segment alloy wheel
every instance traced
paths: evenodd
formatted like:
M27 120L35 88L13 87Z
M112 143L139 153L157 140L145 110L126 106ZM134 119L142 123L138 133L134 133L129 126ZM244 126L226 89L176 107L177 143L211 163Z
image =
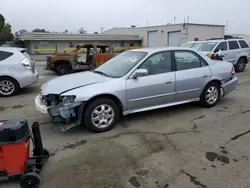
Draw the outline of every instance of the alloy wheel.
M99 128L105 128L110 126L114 120L115 116L115 114L114 109L110 106L106 104L102 104L102 105L97 106L92 113L91 118L91 122L92 120L93 125Z
M241 59L238 64L238 67L239 71L243 71L244 70L246 65L244 60Z
M0 81L0 94L5 95L5 96L10 95L14 92L15 88L14 83L8 80L4 80Z
M218 88L214 86L212 86L208 88L206 94L206 101L210 104L214 104L218 99L219 95Z

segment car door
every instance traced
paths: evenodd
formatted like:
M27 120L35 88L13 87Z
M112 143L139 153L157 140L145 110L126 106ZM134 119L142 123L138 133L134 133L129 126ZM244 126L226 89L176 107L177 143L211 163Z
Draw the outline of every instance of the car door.
M127 105L129 111L133 110L137 110L154 107L164 104L174 102L175 82L175 72L173 72L172 61L170 52L161 52L152 55L139 66L138 69L142 69L147 70L148 74L145 76L134 78L131 76L127 79L126 83Z
M211 72L207 62L196 53L192 51L185 51L181 50L183 51L174 51L174 55L176 68L176 87L175 102L188 100L195 99L199 98L201 94L203 89L210 79L211 75Z
M218 54L223 56L223 60L226 61L230 60L229 59L228 46L228 45L226 41L222 41L224 42L220 42L217 46L214 51L214 53L218 53Z
M228 57L228 62L230 62L234 64L236 64L238 54L240 53L239 45L237 41L235 40L231 40L233 41L228 41L229 46Z

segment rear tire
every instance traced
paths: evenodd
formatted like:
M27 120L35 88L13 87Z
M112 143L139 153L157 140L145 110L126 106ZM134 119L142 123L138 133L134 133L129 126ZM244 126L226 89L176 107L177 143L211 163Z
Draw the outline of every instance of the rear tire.
M245 58L240 58L235 66L236 72L243 72L245 70L246 66L247 63Z
M106 98L97 98L97 99L91 102L83 113L83 122L86 128L91 131L94 132L101 133L99 132L104 132L110 130L114 127L116 123L119 119L119 109L117 105L112 99Z
M20 89L20 87L17 81L14 79L10 77L0 77L0 97L7 97L12 96L18 93L19 93Z
M200 101L201 105L208 108L216 106L216 105L220 99L220 88L219 84L215 82L212 82L208 84L204 89L200 98Z

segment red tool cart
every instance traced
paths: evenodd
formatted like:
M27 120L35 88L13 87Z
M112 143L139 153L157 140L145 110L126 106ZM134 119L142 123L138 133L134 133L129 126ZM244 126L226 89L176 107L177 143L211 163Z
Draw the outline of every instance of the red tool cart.
M44 163L48 160L49 156L49 152L43 148L39 125L37 122L33 123L32 128L32 134L29 129L28 124L26 120L0 120L0 181L6 181L10 180L15 177L21 176L20 184L21 188L39 188L41 177L40 179L39 173L41 170ZM32 139L34 147L33 150L33 157L30 157L30 142Z

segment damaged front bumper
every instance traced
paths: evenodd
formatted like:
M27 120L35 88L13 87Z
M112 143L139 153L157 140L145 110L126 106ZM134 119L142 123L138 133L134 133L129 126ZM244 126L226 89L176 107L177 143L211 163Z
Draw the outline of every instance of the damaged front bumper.
M75 102L71 104L67 105L62 105L64 104L60 103L54 106L46 106L41 95L38 95L35 99L35 105L36 109L42 113L47 114L49 114L53 119L59 117L57 118L61 118L63 120L61 124L60 122L60 127L61 131L65 131L73 127L80 125L82 122L82 115L84 103L80 102Z

